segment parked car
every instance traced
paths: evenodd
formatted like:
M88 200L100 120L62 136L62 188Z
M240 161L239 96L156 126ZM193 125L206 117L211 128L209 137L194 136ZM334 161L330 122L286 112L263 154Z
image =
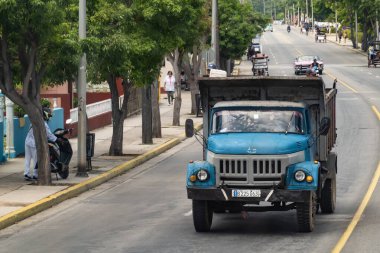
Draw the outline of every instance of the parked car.
M268 24L264 30L265 31L269 31L273 32L273 28L272 24Z
M323 61L319 56L307 55L303 55L298 57L297 57L294 62L294 70L296 75L304 73L306 73L309 68L310 70L310 66L315 58L316 58L318 63L319 63L319 75L322 75L324 67L324 65Z

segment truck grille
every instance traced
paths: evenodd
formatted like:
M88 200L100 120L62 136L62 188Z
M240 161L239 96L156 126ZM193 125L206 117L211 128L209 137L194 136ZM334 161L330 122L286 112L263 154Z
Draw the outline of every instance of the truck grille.
M294 163L304 161L304 155L302 151L294 154L273 156L265 155L209 155L210 160L216 166L216 172L217 184L248 186L269 186L276 185L281 181L281 177L286 171L286 167Z

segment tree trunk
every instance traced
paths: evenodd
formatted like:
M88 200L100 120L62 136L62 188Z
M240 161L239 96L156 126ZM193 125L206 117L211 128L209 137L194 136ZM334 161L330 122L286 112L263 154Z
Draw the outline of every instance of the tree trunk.
M129 96L130 96L130 89L133 85L129 82L124 80L122 83L124 92L124 99L120 109L119 94L116 83L116 76L111 74L109 75L108 82L111 93L112 115L112 123L113 131L111 140L111 144L109 150L109 156L119 156L123 155L123 133L124 121L126 117L127 113Z
M188 56L184 57L182 65L186 75L187 76L189 77L188 80L189 85L191 94L191 114L196 114L196 102L195 95L199 93L199 89L197 84L199 72L201 66L202 60L202 53L201 49L200 49L203 44L206 43L206 37L205 37L199 46L193 46L192 56L191 61L192 59L192 64L190 64L190 59Z
M51 175L50 164L49 149L47 139L47 135L44 121L42 116L41 109L33 106L30 106L28 113L29 118L32 124L33 132L36 145L37 154L38 174L38 185L51 185Z
M152 122L152 100L151 87L149 86L145 86L141 89L142 95L142 143L145 144L153 144Z
M159 104L159 83L157 79L153 82L153 83L151 87L152 101L152 133L154 138L162 138L161 127L160 109Z
M179 52L178 47L173 53L168 56L168 58L173 67L175 79L176 80L175 85L175 98L173 112L173 120L172 125L175 126L180 126L180 111L182 102L181 93L180 74L179 65L181 62L182 55Z

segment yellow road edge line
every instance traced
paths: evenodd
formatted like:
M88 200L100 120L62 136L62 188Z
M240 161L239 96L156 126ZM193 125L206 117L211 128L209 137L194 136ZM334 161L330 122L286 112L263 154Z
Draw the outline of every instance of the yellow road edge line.
M378 109L377 110L376 106L373 106L371 107L374 112L379 120L380 120L380 113Z
M353 88L349 85L340 79L339 78L339 83L341 84L355 93L360 93L355 89ZM325 71L325 73L333 79L338 79L338 78L329 73L330 72Z
M366 193L363 199L352 220L347 228L343 234L340 238L338 242L335 246L331 253L339 253L344 247L352 233L359 221L364 211L368 204L378 182L380 177L380 161L374 175Z
M143 154L138 156L131 160L121 164L102 174L62 190L19 209L18 209L0 217L0 230L12 225L18 222L45 210L66 200L77 196L84 192L89 190L109 180L126 172L131 169L140 165L145 162L177 145L186 138L185 134L181 134L176 138L174 137L153 149ZM194 126L195 130L200 131L203 126L202 122Z

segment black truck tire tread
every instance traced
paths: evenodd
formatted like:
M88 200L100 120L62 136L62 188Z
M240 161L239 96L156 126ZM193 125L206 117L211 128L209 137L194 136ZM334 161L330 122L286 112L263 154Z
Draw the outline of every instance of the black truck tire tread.
M299 232L312 232L314 228L317 208L316 197L316 195L313 191L310 202L297 203L296 206L297 217L298 229Z
M336 180L337 179L334 178L330 179L326 179L326 181L323 188L322 189L320 205L322 213L334 213L336 204Z
M213 212L209 205L208 201L202 200L193 200L192 203L193 221L196 232L209 232L211 228L213 215Z

